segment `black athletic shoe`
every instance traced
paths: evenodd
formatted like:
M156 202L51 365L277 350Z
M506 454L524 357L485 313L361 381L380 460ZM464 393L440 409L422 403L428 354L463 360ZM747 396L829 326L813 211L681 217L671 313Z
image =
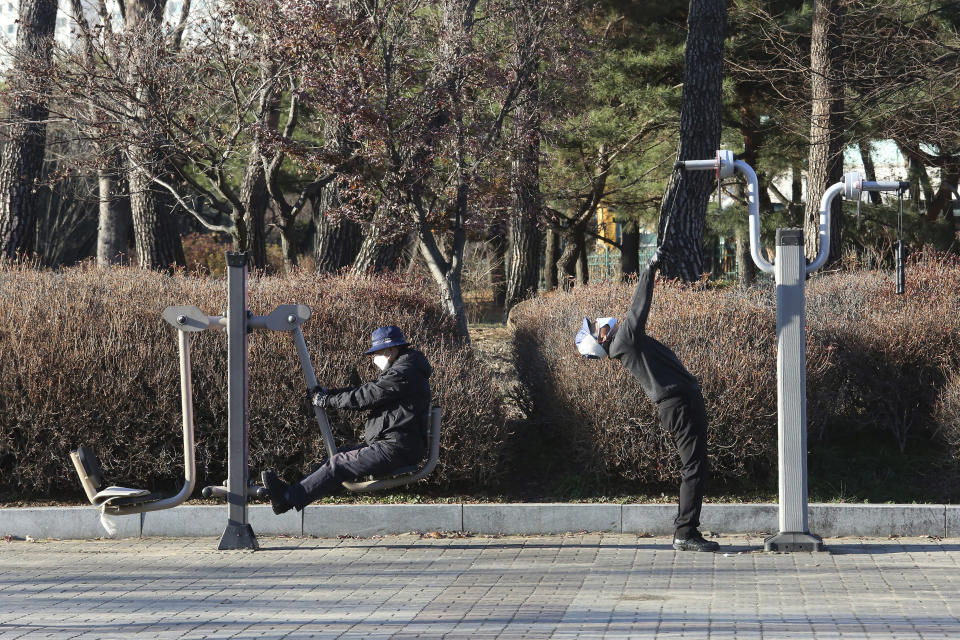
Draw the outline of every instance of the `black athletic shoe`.
M293 505L286 501L285 496L289 486L281 480L273 470L264 470L261 475L263 484L269 492L273 512L278 515L282 514L291 509Z
M673 542L673 549L680 551L691 551L714 552L719 550L719 544L714 541L707 541L699 532L689 538L685 539L675 538Z

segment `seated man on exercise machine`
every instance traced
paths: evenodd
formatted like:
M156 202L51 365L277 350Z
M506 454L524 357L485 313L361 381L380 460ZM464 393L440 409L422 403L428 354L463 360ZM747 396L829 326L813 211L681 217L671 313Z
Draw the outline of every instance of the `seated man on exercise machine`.
M579 353L589 358L609 357L620 361L640 383L645 393L656 405L662 426L671 434L680 453L682 478L673 545L676 550L715 551L720 547L715 541L705 540L698 529L704 491L708 476L707 441L707 420L704 400L698 382L669 348L646 334L645 329L652 301L655 275L667 253L659 248L640 276L626 319L621 324L612 318L598 318L596 330L586 318L575 340Z
M324 409L371 410L365 426L366 444L343 448L322 463L318 469L298 482L287 486L272 469L262 472L263 485L268 489L274 513L281 514L294 507L298 510L321 497L335 493L340 487L342 482L369 475L383 475L401 467L416 465L426 455L428 426L431 406L431 393L428 381L432 368L423 354L409 345L400 329L396 325L377 328L372 335L372 347L366 352L382 373L378 378L359 386L330 390L320 387L311 391L311 403Z

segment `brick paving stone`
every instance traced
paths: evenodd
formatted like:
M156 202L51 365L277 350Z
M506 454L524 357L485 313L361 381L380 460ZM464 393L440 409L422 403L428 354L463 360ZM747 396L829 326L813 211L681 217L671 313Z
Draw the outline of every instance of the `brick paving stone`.
M673 552L669 539L610 534L555 535L425 539L411 534L368 539L260 538L260 552L219 552L214 538L14 542L0 545L0 640L19 638L202 638L486 639L740 639L809 640L960 638L960 540L916 538L884 539L828 539L829 554L766 554L759 537L721 537L721 554Z

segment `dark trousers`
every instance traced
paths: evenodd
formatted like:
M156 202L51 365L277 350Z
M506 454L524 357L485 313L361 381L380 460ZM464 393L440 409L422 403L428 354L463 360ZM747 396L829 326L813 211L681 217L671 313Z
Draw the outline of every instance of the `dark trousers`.
M378 441L368 445L360 445L342 448L333 456L324 461L315 471L298 482L291 485L288 494L290 503L299 510L308 504L322 497L334 494L340 490L342 481L351 481L369 475L382 475L398 468L417 464L422 456L422 451L413 451L396 443L388 441Z
M707 434L707 419L703 397L699 390L692 390L683 395L664 399L657 405L661 423L673 437L681 459L681 482L679 498L678 513L675 519L676 538L687 539L698 532L703 497L709 474L706 444Z

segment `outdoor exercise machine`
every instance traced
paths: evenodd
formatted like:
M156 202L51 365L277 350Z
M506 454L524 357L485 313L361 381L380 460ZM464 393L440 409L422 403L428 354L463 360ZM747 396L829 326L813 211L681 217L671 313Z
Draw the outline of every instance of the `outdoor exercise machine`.
M778 452L779 499L779 533L765 539L764 546L767 551L818 551L823 549L822 538L809 532L808 520L807 434L805 340L805 299L804 290L806 277L822 267L829 256L830 242L830 214L833 201L839 194L849 199L858 198L865 191L903 191L909 188L909 182L894 181L886 182L867 181L857 172L847 173L842 181L830 186L821 199L819 214L819 248L816 258L808 265L804 254L802 229L790 228L777 229L775 258L773 265L765 259L760 248L760 219L757 175L748 164L735 158L730 150L718 150L714 159L679 161L676 167L682 170L714 170L718 180L740 173L747 181L751 257L758 268L774 275L776 291L777 342Z
M228 477L222 486L204 487L202 496L226 498L229 518L217 549L258 549L259 545L248 519L248 499L268 497L266 488L249 482L249 387L248 334L257 329L288 332L292 334L308 390L317 387L317 382L301 327L312 314L308 305L281 305L265 316L254 315L248 308L247 286L249 254L227 252L228 308L225 315L209 316L195 306L169 306L163 312L163 318L177 329L179 342L185 483L176 495L168 497L142 489L111 486L101 489L104 483L100 462L90 447L80 446L70 454L88 499L106 515L127 515L172 508L186 501L193 493L196 483L190 340L190 334L207 330L225 330L227 334L228 364ZM429 457L422 466L397 469L385 476L342 483L351 491L367 491L390 488L414 482L427 476L436 466L439 455L441 410L434 406L431 413ZM337 452L328 418L322 408L313 407L329 457Z

